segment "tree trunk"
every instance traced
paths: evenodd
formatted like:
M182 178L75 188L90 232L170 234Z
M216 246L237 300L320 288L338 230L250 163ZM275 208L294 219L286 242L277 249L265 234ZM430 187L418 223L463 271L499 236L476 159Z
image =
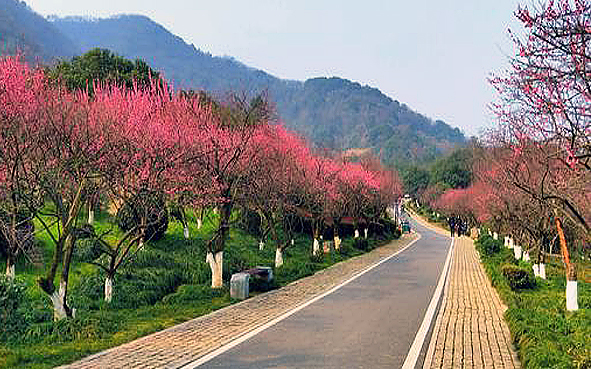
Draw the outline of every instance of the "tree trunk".
M275 259L275 267L277 268L282 266L284 262L283 257L283 252L282 248L278 247L276 248Z
M567 311L574 311L578 310L578 284L577 280L567 280L566 291L566 307Z
M211 252L207 252L206 261L209 265L212 273L212 288L219 288L223 287L223 281L222 277L223 273L223 251L219 251L215 253L215 255Z
M113 285L113 277L108 275L105 279L104 290L104 298L105 302L110 303L111 303L112 299Z
M514 255L515 259L520 260L522 256L522 251L521 246L516 245L515 244L513 249L514 251Z
M320 244L318 239L316 238L314 238L313 243L313 255L317 255L319 252L320 248Z
M16 275L15 269L15 265L12 260L12 257L8 256L7 258L6 265L6 277L10 280L14 280L14 279Z
M354 232L354 238L359 238L360 236L359 230L356 228Z
M578 310L578 292L577 277L576 264L571 263L567 245L561 222L557 215L557 211L555 209L555 222L560 242L561 250L566 268L566 277L567 281L566 292L566 305L567 311L573 311Z
M94 211L91 204L89 202L88 215L88 223L89 225L93 225L95 220Z
M187 222L186 224L185 222L183 231L184 237L185 239L189 239L190 235L189 228Z
M546 272L545 263L539 263L539 277L545 280L546 278Z
M368 228L365 228L364 231L364 235L366 240L368 237Z
M74 317L75 313L75 309L70 309L67 305L66 301L67 293L67 283L64 281L60 281L59 289L54 291L50 296L53 306L53 310L54 322L65 318Z
M334 244L335 250L339 250L340 248L341 240L338 235L335 235L334 238Z
M67 301L67 294L69 282L69 274L72 258L74 246L75 246L74 239L71 235L67 235L65 242L65 249L64 258L60 280L59 294L61 301L59 305L59 308L64 310L67 317L73 317L73 310L68 306ZM54 319L56 312L54 309ZM56 306L54 303L54 308Z
M203 219L199 218L197 220L197 229L201 229L202 227L202 220Z
M259 250L262 251L264 250L264 245L266 244L262 241L260 241L259 244Z

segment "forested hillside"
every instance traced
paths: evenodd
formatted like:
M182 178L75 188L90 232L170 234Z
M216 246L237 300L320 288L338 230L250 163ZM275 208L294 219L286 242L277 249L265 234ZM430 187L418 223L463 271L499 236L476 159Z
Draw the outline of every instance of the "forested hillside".
M28 60L33 61L49 62L53 60L57 57L70 57L80 53L80 48L67 37L62 34L56 27L41 16L32 11L24 2L13 0L0 0L0 54L13 53L18 50L26 54Z
M216 57L188 44L145 16L124 15L107 19L63 18L51 18L52 22L63 32L79 43L84 51L97 47L107 48L125 57L143 59L156 69L162 71L166 78L172 80L177 88L205 90L218 94L233 91L253 93L268 90L271 99L275 102L280 116L286 125L311 139L316 145L338 149L357 147L370 147L380 154L385 162L420 161L431 160L454 146L466 142L463 133L441 121L434 121L393 100L376 89L339 78L314 78L304 82L279 79L263 71L251 68L229 57Z

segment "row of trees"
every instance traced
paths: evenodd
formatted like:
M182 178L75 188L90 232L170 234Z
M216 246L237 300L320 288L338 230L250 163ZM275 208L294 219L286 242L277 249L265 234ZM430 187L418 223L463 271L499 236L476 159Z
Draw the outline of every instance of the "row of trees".
M517 52L511 63L511 67L501 75L490 78L499 95L499 99L492 107L498 117L499 125L486 135L480 146L476 148L474 168L475 183L467 189L456 189L445 193L431 204L435 207L449 213L461 214L482 222L488 222L498 231L510 235L520 244L535 252L538 263L543 263L542 247L557 238L567 267L567 280L574 283L577 279L576 267L570 260L568 244L591 243L591 2L578 0L573 3L568 1L552 2L534 9L518 8L516 15L526 29L523 38L512 36Z
M207 246L207 260L212 272L212 287L221 287L223 253L231 224L231 214L238 208L247 208L260 214L277 248L277 265L282 264L282 253L291 237L290 216L307 217L313 221L315 240L327 223L338 225L343 216L370 221L379 217L401 192L397 175L383 169L374 159L360 163L349 163L316 154L303 140L274 122L273 110L264 95L250 100L244 96L231 96L226 103L219 103L202 93L175 93L157 78L128 86L96 81L90 83L92 89L70 89L58 80L48 78L43 70L30 68L16 57L0 59L0 236L7 258L7 275L14 276L16 258L27 250L36 232L46 232L54 245L53 259L44 276L38 279L39 287L52 299L55 319L72 316L73 312L67 303L69 272L77 238L91 236L97 239L105 256L97 264L106 271L105 298L110 301L116 271L154 235L149 231L167 214L165 209L147 205L149 197L176 204L177 213L184 214L184 209L216 208L219 214L217 227ZM110 232L98 234L81 226L81 211L86 204L93 212L99 197L116 212L127 205L134 220L124 233ZM38 230L33 230L33 220L42 227ZM54 284L59 271L59 286Z

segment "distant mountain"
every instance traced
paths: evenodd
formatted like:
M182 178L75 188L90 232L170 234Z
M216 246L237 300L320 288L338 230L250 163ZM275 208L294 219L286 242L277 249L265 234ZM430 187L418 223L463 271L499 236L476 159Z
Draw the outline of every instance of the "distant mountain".
M276 105L279 115L285 124L320 146L339 149L358 148L370 148L381 155L384 161L394 163L431 160L453 147L466 141L460 130L440 121L434 121L383 94L379 90L340 78L314 78L304 82L280 79L260 70L249 67L229 57L213 56L187 43L147 17L136 15L123 15L105 19L97 19L78 17L50 17L48 22L24 4L15 0L0 0L0 37L9 53L13 52L17 45L25 45L30 54L48 61L58 58L68 58L96 47L107 48L126 58L144 60L153 68L163 72L166 79L173 82L176 88L206 90L219 96L229 91L255 93L266 90Z
M465 138L459 129L453 128L441 121L434 121L413 111L405 105L393 100L376 89L343 79L333 77L309 79L301 87L280 110L282 116L293 127L303 132L314 141L325 146L345 149L355 147L371 147L386 161L392 162L429 160L438 156L455 145L465 143Z
M80 53L81 49L67 37L62 34L54 25L28 7L24 2L15 0L0 0L0 54L13 54L18 50L24 54L28 60L35 62L49 62L60 57L71 57Z

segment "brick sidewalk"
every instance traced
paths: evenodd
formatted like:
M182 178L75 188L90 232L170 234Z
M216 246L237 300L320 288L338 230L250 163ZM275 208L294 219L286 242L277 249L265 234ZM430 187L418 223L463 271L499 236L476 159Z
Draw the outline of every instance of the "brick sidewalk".
M502 314L506 309L495 290L491 285L480 262L472 240L467 237L456 237L451 268L441 305L425 360L423 369L448 368L519 368L520 364L512 345L509 331Z
M337 285L402 248L416 238L414 234L405 236L370 252L337 264L329 268L290 284L280 289L259 295L209 314L88 357L62 368L179 368L219 348L237 338L255 329Z

